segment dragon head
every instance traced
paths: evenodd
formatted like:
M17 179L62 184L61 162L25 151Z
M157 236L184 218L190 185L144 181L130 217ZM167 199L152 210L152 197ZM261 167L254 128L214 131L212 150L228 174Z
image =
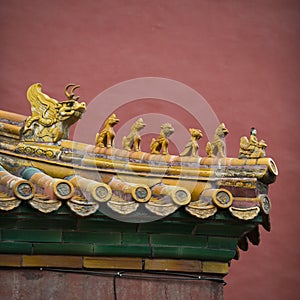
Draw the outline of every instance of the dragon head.
M58 117L60 121L64 121L65 122L69 125L71 125L81 118L82 114L84 113L86 109L86 105L84 101L80 103L74 100L69 100L67 101L59 102L58 105Z

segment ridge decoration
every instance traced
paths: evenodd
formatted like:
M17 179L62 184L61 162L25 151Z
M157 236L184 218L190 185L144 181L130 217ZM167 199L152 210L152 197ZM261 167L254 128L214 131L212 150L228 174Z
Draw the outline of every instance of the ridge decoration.
M263 139L258 142L256 128L251 128L249 140L245 135L240 141L239 159L226 157L225 146L225 137L230 133L223 122L216 129L213 139L206 144L206 157L199 156L199 141L203 136L201 129L189 128L190 137L183 151L178 155L169 155L169 138L175 131L171 123L162 123L158 137L151 140L150 152L143 152L141 148L142 137L141 132L146 126L143 119L139 118L134 122L128 135L122 138L122 149L115 148L114 142L116 134L114 128L121 120L113 113L106 119L100 132L96 133L95 146L69 140L68 135L69 127L79 119L87 108L84 102L79 103L75 91L80 85L68 84L64 91L68 100L60 102L43 93L41 84L37 83L30 86L27 92L27 98L31 105L32 115L28 117L0 110L0 210L7 211L12 210L26 202L34 208L43 213L48 213L58 210L62 206L67 206L77 215L83 217L90 215L102 207L119 215L138 215L147 212L153 215L166 216L180 209L194 218L203 219L212 218L219 212L228 211L232 217L241 220L252 220L261 215L266 229L270 228L269 219L271 204L268 194L268 186L276 180L278 172L275 162L266 156L265 150L267 146Z

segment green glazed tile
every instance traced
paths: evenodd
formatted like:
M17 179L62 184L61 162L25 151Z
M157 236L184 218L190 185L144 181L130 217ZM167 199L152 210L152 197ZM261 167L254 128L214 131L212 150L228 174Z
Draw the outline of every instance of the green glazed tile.
M1 242L0 245L0 253L7 253L14 254L12 253L19 254L31 254L32 252L32 245L31 243L11 242Z
M229 261L235 256L235 250L219 250L203 248L190 248L186 247L181 249L181 254L182 258L191 259L197 259L205 261L205 260L216 261L228 262Z
M192 259L202 260L221 261L228 261L232 259L235 255L235 251L225 250L218 250L196 247L167 247L153 246L153 256L156 258L169 258Z
M137 225L133 223L127 223L114 220L105 220L101 219L98 221L94 219L92 220L80 219L78 222L78 228L79 230L88 231L99 231L122 232L136 232L136 229Z
M167 247L157 246L153 246L152 249L152 254L154 258L180 258L181 256L181 249L178 247Z
M172 234L152 234L150 237L151 245L165 245L184 246L205 247L207 243L207 238L204 236L181 235Z
M148 257L151 255L151 251L150 247L146 246L106 246L95 244L94 247L94 254L96 255L111 256L117 256L144 257Z
M208 248L218 249L235 250L237 246L238 238L222 237L208 237Z
M63 234L62 238L63 242L72 242L89 243L110 244L121 244L121 233L117 233L91 232L86 232L68 231L64 231Z
M222 223L216 223L198 224L195 231L195 234L204 235L228 236L233 237L240 237L243 233L247 232L255 227L255 225L251 224L244 224L243 226L237 225L230 225L220 222Z
M77 221L75 218L71 219L64 219L54 218L50 216L46 216L43 218L37 218L22 220L17 221L17 226L18 228L31 229L76 229L77 227Z
M122 236L122 244L128 245L126 244L135 245L148 245L149 243L149 236L148 234L138 233L123 233Z
M68 243L33 243L33 253L36 254L50 254L54 255L56 254L75 255L89 255L93 253L93 245L91 244Z
M187 234L191 234L195 226L194 224L189 223L185 223L173 221L155 221L157 222L152 222L140 224L138 228L138 232L157 233L168 233Z
M28 230L24 229L14 230L6 229L8 230L3 230L3 240L12 241L18 241L39 242L60 242L61 240L61 235L62 235L61 231L45 230Z
M12 228L16 227L17 219L15 218L9 218L1 216L0 217L0 228Z

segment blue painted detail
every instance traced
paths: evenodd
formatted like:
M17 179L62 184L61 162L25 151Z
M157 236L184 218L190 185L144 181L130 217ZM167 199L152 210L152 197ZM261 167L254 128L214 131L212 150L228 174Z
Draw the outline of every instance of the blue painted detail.
M64 178L64 179L69 181L70 180L74 177L75 177L75 175L71 175Z
M42 171L36 168L32 167L27 167L21 172L20 176L25 179L27 180L31 180L30 179L34 174L39 173L43 173Z
M7 170L0 165L0 171L6 171L7 173Z

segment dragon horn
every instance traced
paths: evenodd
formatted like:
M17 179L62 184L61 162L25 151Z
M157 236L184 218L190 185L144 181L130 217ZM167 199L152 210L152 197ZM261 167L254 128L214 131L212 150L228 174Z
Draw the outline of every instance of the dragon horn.
M65 88L64 92L66 96L69 100L73 98L72 97L68 92L68 88L72 86L74 86L74 84L68 84Z
M76 96L75 98L74 90L80 87L80 85L76 85L71 83L69 84L65 87L65 92L64 90L66 97L70 100L78 100L79 98L79 96ZM68 90L70 87L74 87L71 89L71 93L68 92Z
M71 95L74 95L75 88L76 89L80 87L80 85L74 85L74 86L71 90Z

